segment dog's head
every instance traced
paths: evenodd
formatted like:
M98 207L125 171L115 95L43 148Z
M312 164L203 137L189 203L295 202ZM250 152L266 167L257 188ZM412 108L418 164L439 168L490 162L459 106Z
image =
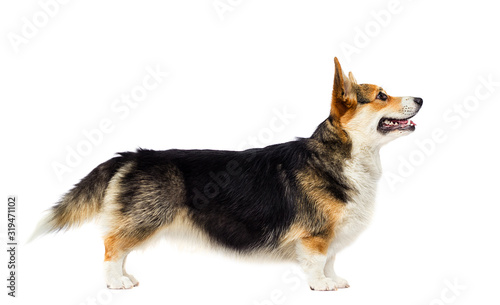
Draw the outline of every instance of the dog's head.
M380 146L392 140L401 136L406 135L414 131L416 124L410 120L420 109L423 103L421 98L405 96L406 97L395 97L388 95L384 89L376 85L368 84L358 84L350 71L347 77L343 72L337 58L335 58L335 67L334 86L332 96L332 103L330 116L332 120L340 123L341 128L345 130L354 141L361 141L367 145L376 146Z

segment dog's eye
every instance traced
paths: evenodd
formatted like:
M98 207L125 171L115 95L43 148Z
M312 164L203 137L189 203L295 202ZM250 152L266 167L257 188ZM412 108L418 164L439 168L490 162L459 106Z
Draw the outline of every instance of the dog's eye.
M379 92L376 98L383 101L386 101L388 97L387 96L385 93L381 92Z

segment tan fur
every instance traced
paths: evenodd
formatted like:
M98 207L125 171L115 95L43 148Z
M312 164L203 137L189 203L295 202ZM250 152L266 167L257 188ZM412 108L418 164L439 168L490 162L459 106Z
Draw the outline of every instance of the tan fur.
M105 257L104 261L111 261L115 260L120 257L122 257L126 250L131 248L135 244L132 240L121 237L117 235L110 235L104 239L105 253Z
M309 236L311 237L306 237L300 240L304 248L310 253L312 253L326 255L330 244L331 240L330 236L325 237L321 236Z
M321 214L321 218L326 219L319 227L317 223L314 226L308 225L306 221L302 224L295 224L289 235L299 238L307 249L313 252L326 253L328 246L334 237L334 228L336 224L342 217L345 205L342 203L330 193L324 190L325 182L321 179L312 171L307 170L297 175L301 187L309 200L315 203L316 207Z
M300 184L304 191L307 195L316 205L324 214L327 217L330 224L334 224L341 216L344 208L344 204L340 203L336 198L332 196L330 192L324 191L325 182L317 176L314 172L310 171L304 171L306 172L299 173L298 176Z
M306 237L310 236L310 233L304 228L304 224L297 223L293 224L292 224L290 228L286 234L282 239L281 241L281 245L287 245L291 243L293 243Z
M84 202L80 201L73 202L72 208L68 208L64 207L64 209L61 213L57 215L58 217L54 218L53 226L57 228L69 226L70 227L79 227L89 219L93 217L98 211L98 203L94 200Z
M332 93L332 103L330 115L333 118L337 120L341 118L350 108L356 107L356 94L354 88L356 86L356 82L352 73L349 79L343 72L339 62L337 58L335 58L335 66L334 87Z
M395 97L388 95L386 96L388 97L386 101L377 100L376 98L379 92L383 92L387 94L383 89L375 85L367 84L357 85L356 90L359 98L371 101L363 107L370 110L374 114L383 110L391 110L396 112L400 109L401 105L402 97ZM344 114L340 119L340 126L344 128L349 125L349 123L357 114L359 110L359 107L349 107ZM350 77L352 75L350 72Z
M149 241L152 237L163 229L162 223L167 220L165 215L158 214L162 211L151 206L145 206L142 215L145 219L158 219L159 226L154 223L143 226L139 225L140 219L135 219L133 215L124 214L119 212L121 206L118 201L120 193L122 190L121 185L123 177L133 169L134 163L131 162L123 166L115 175L111 180L107 189L104 202L106 211L104 216L105 220L104 222L107 226L107 232L104 238L105 248L105 261L114 260L126 254L134 248ZM172 189L178 192L172 191L172 201L179 200L184 195L183 188L173 172L171 176ZM154 193L154 189L149 190L145 188L143 196L149 196ZM168 185L164 187L168 190ZM143 204L147 204L146 199Z

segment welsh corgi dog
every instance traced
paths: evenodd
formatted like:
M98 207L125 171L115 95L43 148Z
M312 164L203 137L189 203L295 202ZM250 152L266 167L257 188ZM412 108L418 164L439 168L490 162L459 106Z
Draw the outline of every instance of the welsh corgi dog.
M411 119L421 108L423 99L415 97L392 97L380 86L369 84L358 84L352 73L345 75L337 58L334 58L335 70L330 113L309 138L302 138L286 143L242 151L198 150L171 150L159 151L140 149L135 152L124 152L96 167L60 200L39 223L32 239L44 234L74 228L92 219L97 219L104 229L104 268L107 287L111 289L128 289L139 285L139 281L125 270L125 262L128 254L160 235L166 238L180 233L187 239L199 240L215 248L246 256L261 256L295 261L302 267L311 290L329 291L349 287L348 282L334 272L335 255L355 240L368 224L374 210L376 187L381 175L379 151L384 144L415 131L415 124Z

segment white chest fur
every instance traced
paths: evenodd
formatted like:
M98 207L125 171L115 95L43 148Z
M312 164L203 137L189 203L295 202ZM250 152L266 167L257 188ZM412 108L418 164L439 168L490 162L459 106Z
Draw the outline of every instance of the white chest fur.
M353 190L350 194L350 200L347 204L343 214L335 227L334 238L330 247L333 252L336 253L353 242L366 227L370 221L373 214L376 194L377 184L381 174L380 158L378 150L362 148L363 149L353 149L353 153L352 158L347 161L344 171L346 177Z

